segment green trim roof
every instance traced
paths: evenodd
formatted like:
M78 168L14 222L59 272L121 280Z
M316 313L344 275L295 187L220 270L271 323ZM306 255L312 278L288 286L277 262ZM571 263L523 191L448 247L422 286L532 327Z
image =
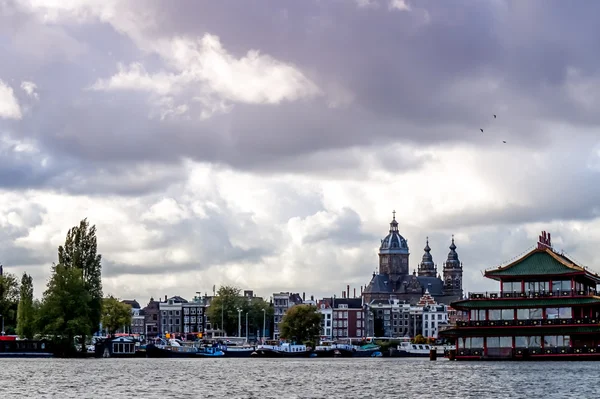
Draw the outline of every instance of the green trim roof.
M516 276L514 277L528 276L551 275L557 275L579 273L585 272L585 269L568 260L565 256L561 256L553 252L549 249L535 249L516 261L506 266L497 269L486 271L485 276L490 278Z
M459 301L451 304L453 308L458 310L467 309L496 309L519 308L527 308L548 307L555 306L559 307L566 306L572 306L592 304L600 304L600 297L594 296L592 297L564 297L542 298L529 298L507 299L479 300L478 299Z
M524 336L547 335L584 334L589 333L600 333L600 325L594 326L550 326L540 325L542 326L513 327L509 328L489 327L470 328L466 327L455 328L439 331L438 335L442 337L495 336Z

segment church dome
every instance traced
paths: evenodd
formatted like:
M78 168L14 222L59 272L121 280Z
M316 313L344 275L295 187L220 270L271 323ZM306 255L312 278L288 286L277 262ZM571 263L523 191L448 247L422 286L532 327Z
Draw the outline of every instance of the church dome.
M393 219L390 224L390 228L389 233L385 238L381 240L380 254L408 254L408 249L407 240L401 236L398 230L398 223L395 218L395 210L393 213Z
M445 268L457 268L455 269L461 268L461 263L457 254L456 249L457 248L454 242L454 236L452 236L452 241L450 247L449 246L450 251L448 255L447 259L445 263Z

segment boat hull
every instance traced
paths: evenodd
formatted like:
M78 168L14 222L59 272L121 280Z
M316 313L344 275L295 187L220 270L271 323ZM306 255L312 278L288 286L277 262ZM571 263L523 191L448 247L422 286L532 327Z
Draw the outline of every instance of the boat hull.
M149 358L208 358L223 357L225 356L224 352L219 351L214 353L209 353L200 351L198 352L193 352L175 351L157 347L154 345L147 345L146 350L146 356Z
M249 358L255 350L253 349L245 350L231 351L227 349L227 350L224 351L225 357L232 358Z
M270 349L257 349L251 353L251 357L278 358L296 358L309 357L315 352L311 351L295 352L290 352L278 351Z

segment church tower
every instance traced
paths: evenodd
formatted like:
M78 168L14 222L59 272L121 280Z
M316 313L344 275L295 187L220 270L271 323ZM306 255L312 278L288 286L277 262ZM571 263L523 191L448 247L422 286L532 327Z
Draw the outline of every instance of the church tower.
M444 264L443 271L444 293L446 295L456 296L458 298L462 298L463 293L462 286L462 264L459 259L456 250L456 246L454 242L454 235L452 235L452 241L449 248L450 250L447 260Z
M431 253L430 254L431 249L428 243L428 238L427 236L426 245L424 249L425 253L423 254L422 261L418 267L418 276L427 277L436 277L437 273L437 269L433 261Z
M394 286L405 276L409 275L409 250L406 239L399 234L398 227L398 223L395 218L396 211L393 211L393 219L390 223L390 227L389 234L381 241L381 245L379 251L379 274L388 274L390 280Z

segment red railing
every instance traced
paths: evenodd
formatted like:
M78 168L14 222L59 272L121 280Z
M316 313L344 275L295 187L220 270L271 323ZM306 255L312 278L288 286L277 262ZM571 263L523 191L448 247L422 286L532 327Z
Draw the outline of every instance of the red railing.
M592 296L597 294L595 290L562 290L558 291L525 292L500 292L496 291L476 292L469 292L468 299L472 300L483 299L489 300L490 299L528 298L537 298L560 297L571 297Z

